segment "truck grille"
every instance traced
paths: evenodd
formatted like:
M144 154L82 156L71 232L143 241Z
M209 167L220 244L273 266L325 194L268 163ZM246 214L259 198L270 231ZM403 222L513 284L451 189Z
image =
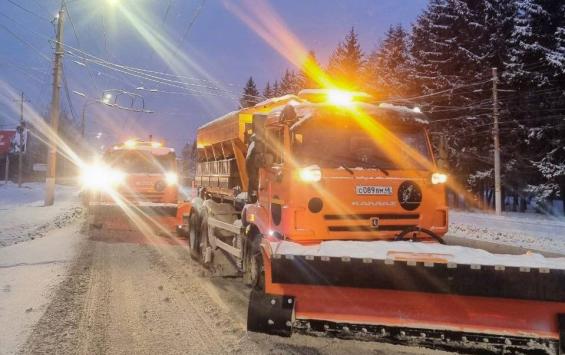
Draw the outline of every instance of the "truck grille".
M402 231L408 228L416 227L420 216L419 214L398 214L385 213L381 214L332 214L324 215L324 219L328 225L328 232L367 232ZM374 227L370 223L371 218L378 218L379 220L378 226Z
M163 197L163 193L161 192L144 192L140 193L123 193L121 194L123 198L127 201L132 202L161 202Z
M361 220L368 220L375 217L381 220L394 220L419 219L419 214L346 214L342 215L334 214L330 214L328 215L324 215L324 220L352 220L356 221Z
M328 229L331 232L364 232L387 231L402 231L408 228L412 228L417 226L414 224L407 225L382 225L377 227L365 226L329 226Z

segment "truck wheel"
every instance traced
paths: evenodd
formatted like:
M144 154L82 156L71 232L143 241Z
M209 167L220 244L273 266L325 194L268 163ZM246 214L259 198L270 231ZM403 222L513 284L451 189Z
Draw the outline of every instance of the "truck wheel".
M192 259L199 260L200 258L200 236L198 222L198 217L196 213L191 213L189 220L188 228L189 232L188 231L189 239L189 246Z
M261 234L257 234L248 241L246 250L244 263L245 267L244 274L244 281L246 285L251 287L256 290L264 290L264 285L265 281L264 276L264 272L263 259L260 247L260 243L262 238Z
M200 236L199 240L200 254L200 261L203 265L207 266L212 264L213 258L213 254L210 246L209 239L208 216L207 212L205 211L202 217L202 221L200 227Z

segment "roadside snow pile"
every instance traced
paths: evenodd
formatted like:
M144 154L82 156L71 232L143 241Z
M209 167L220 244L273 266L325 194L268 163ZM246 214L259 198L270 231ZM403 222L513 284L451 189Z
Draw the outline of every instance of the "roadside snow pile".
M539 254L530 253L519 255L493 254L483 250L466 247L445 245L434 243L418 243L403 241L396 242L386 241L327 241L316 245L304 246L293 242L283 241L281 242L271 242L271 248L274 254L286 255L323 256L340 258L345 257L365 259L388 260L405 260L414 257L418 260L443 260L441 262L471 265L480 265L540 268L565 269L565 258L547 258Z
M450 211L450 221L448 234L453 236L521 247L528 249L557 253L565 255L565 220L546 217L539 215L517 214L498 216L481 213L463 212Z
M44 183L27 183L18 188L16 184L9 183L0 185L0 247L3 247L43 236L50 230L68 225L82 214L77 188L73 186L57 186L55 204L48 207L43 207L44 189Z

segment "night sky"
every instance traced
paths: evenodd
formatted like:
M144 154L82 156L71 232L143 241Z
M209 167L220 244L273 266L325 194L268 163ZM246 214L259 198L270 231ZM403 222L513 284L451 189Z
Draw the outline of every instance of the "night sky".
M237 1L206 0L201 8L202 0L117 0L119 5L110 5L107 0L67 0L71 21L66 17L64 40L68 51L84 57L77 49L111 63L154 71L153 76L170 80L171 85L159 84L98 65L67 53L64 58L65 76L76 118L80 119L84 103L99 97L105 89L122 89L142 95L147 109L154 114L134 113L94 104L87 106L87 139L94 143L98 132L103 132L99 145L113 143L117 140L131 136L143 137L152 134L179 149L194 136L195 128L207 121L237 108L237 99L246 80L252 75L261 91L267 80L277 80L287 68L294 69L293 64L252 29L243 18L259 23L271 23L273 13L283 22L286 34L293 34L305 49L313 50L324 65L331 52L353 25L359 34L364 51L369 52L376 46L389 26L400 23L408 27L427 4L427 0L289 0L271 1L259 7L272 9L272 14L257 11L259 0ZM0 8L0 129L14 128L18 118L17 103L12 101L19 92L24 91L31 110L43 115L47 112L51 94L53 45L47 40L54 37L54 26L49 22L58 10L60 0L1 0ZM70 112L64 86L61 95L63 110ZM173 80L189 83L189 90L177 87ZM125 98L120 96L118 104L128 106ZM183 78L170 77L164 74L177 74ZM198 14L187 34L188 25ZM73 91L85 94L87 98L77 95Z

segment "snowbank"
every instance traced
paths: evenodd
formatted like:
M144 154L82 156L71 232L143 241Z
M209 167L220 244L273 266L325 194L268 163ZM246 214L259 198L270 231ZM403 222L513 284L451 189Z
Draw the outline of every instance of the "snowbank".
M523 214L517 214L498 216L482 213L462 212L450 211L450 222L448 234L453 236L496 243L561 254L565 255L565 220L548 216Z
M407 253L419 254L423 262L427 259L441 259L449 263L472 265L482 265L538 268L565 269L565 258L547 258L539 254L529 253L521 255L492 254L484 250L458 246L443 245L434 243L417 243L404 241L400 242L382 241L331 241L323 242L317 245L305 246L293 242L284 241L270 243L274 254L312 256L316 257L323 256L340 258L344 257L381 260L394 260L397 256L406 257Z
M44 188L44 183L26 183L20 188L15 184L9 183L0 185L0 247L3 247L43 236L49 231L55 228L59 228L71 222L81 214L80 202L78 196L78 188L73 186L56 186L55 205L43 208Z

